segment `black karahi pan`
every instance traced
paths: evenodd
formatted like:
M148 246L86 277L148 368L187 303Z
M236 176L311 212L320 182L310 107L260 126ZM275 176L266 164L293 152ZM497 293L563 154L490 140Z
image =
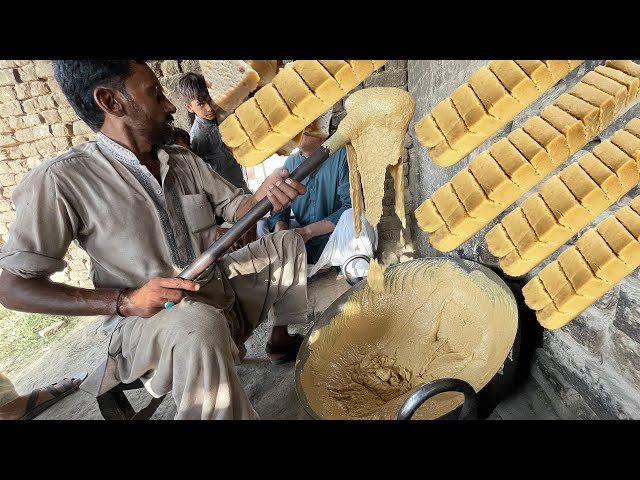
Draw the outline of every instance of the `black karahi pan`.
M480 270L504 292L507 302L512 304L515 315L504 321L517 323L517 328L514 341L501 366L491 379L479 392L475 392L472 386L464 380L452 378L443 378L418 386L402 405L396 419L409 419L420 406L430 398L440 393L451 391L464 393L464 403L458 407L439 417L438 420L453 419L467 419L484 418L490 414L502 398L512 389L520 351L521 329L521 318L524 307L518 285L508 283L491 269L484 265L473 261L459 258L439 257L427 257L393 265L387 268L388 272L398 269L413 267L418 263L433 262L451 262L468 272ZM367 282L358 278L352 279L347 272L347 264L361 256L355 256L346 261L342 272L353 286L330 305L316 322L301 346L296 360L295 373L295 386L298 397L304 409L314 419L323 419L310 405L301 380L303 369L311 353L309 339L319 329L327 325L342 312L345 305L352 295L366 287Z

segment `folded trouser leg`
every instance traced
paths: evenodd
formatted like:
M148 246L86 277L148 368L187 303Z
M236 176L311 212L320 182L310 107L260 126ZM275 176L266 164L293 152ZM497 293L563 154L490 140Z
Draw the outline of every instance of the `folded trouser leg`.
M231 337L227 320L219 309L198 301L191 297L186 297L180 303L149 318L127 317L123 323L113 334L109 348L110 357L117 362L120 379L127 384L140 377L151 395L159 397L171 391L177 407L176 419L251 419L258 418L238 377L235 364L238 350Z
M306 257L306 250L301 236L293 231L282 231L267 235L241 249L227 255L220 260L219 265L234 291L236 298L236 311L242 322L249 327L246 331L249 335L268 315L274 326L307 322Z

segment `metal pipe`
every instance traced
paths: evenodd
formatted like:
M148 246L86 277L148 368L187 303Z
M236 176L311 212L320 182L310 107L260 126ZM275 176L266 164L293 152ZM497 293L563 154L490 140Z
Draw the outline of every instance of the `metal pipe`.
M239 239L253 226L269 212L274 208L268 198L265 197L253 207L226 232L216 241L211 245L178 275L182 279L194 280L214 262L219 258ZM330 137L307 159L303 162L290 174L289 178L299 181L304 179L314 171L330 156L349 141L339 131Z

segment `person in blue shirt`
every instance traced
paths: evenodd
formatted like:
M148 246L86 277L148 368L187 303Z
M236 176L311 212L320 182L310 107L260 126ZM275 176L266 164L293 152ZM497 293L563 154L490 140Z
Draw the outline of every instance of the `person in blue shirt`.
M350 192L350 186L346 147L343 147L332 155L317 169L301 182L307 189L307 193L298 197L280 212L270 215L263 224L258 226L258 235L261 236L268 232L275 232L291 229L301 235L305 243L308 264L315 264L321 259L323 264L309 270L311 276L324 266L339 265L350 256L356 253L362 253L372 257L377 239L374 231L364 219L361 237L357 239L353 225ZM320 147L329 135L330 110L314 122L304 131L299 144L299 151L287 157L283 166L292 173L301 163ZM331 248L331 252L325 252L325 248ZM295 218L290 219L292 211Z

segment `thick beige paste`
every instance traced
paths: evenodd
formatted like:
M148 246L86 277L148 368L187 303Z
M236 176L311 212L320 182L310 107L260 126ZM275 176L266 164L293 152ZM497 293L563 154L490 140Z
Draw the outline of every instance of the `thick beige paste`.
M369 288L375 292L380 293L384 292L384 267L379 263L377 259L372 259L369 264L368 272L367 276L367 280Z
M366 219L373 227L378 224L382 214L382 200L384 193L384 183L387 165L394 180L395 196L395 208L404 228L406 224L404 204L404 181L402 155L408 124L414 113L415 103L411 94L398 88L382 87L376 87L360 90L350 95L345 102L346 116L339 125L338 130L351 142L347 144L347 152L350 175L351 197L356 232L359 236L361 225L361 213L366 203Z
M385 273L383 292L375 292L368 286L354 294L345 305L342 313L325 326L313 332L309 340L310 354L301 372L301 384L310 407L322 419L392 419L396 417L401 405L416 388L435 379L456 378L469 382L477 392L494 376L508 355L514 340L517 327L517 313L515 303L505 290L479 270L468 272L451 262L421 260L408 262ZM450 392L435 396L420 407L414 415L414 419L433 419L447 413L462 403L463 394Z

